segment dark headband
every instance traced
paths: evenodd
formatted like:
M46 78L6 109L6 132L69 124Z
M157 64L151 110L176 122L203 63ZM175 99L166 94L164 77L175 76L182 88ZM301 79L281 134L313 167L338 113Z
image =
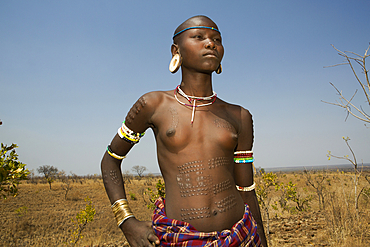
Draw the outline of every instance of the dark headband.
M192 26L194 27L189 27L182 30L174 34L173 38L174 38L178 35L187 30L191 29L195 29L202 28L214 30L221 34L219 30L213 27L201 26Z

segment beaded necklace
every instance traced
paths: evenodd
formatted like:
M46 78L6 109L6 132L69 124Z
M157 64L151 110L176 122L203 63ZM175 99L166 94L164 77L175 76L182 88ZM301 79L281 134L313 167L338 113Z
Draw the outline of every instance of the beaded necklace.
M193 108L192 113L191 124L193 124L195 112L195 108L198 107L210 105L214 103L217 97L217 95L213 90L213 94L210 96L202 97L192 96L185 94L181 89L179 84L174 91L174 96L177 101L178 102L183 105L186 106L191 107ZM189 101L190 104L184 103L179 100L177 96L177 92L178 93ZM196 105L196 101L200 101L201 100L209 101L212 100L211 102L199 105Z

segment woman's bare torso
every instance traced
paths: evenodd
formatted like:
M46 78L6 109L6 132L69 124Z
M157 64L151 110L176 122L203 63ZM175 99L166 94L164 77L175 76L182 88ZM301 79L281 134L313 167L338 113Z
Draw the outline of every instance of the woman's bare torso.
M234 168L233 153L238 141L238 134L239 122L237 113L239 108L217 99L213 105L202 107L197 107L195 111L194 123L191 124L192 108L181 105L174 99L173 92L156 92L164 94L160 104L156 108L151 120L156 139L159 165L166 184L166 201L165 206L167 217L188 222L198 230L203 232L218 231L231 228L236 222L242 218L244 211L244 202L235 187L233 168Z

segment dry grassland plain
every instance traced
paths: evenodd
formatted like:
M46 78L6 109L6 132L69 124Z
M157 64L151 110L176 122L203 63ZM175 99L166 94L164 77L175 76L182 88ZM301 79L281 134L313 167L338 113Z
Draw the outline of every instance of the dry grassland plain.
M74 228L72 220L86 205L85 198L89 197L96 210L96 214L93 221L88 223L82 233L83 238L78 241L76 246L129 246L126 241L121 231L117 228L101 178L82 178L71 183L72 188L68 193L66 199L62 181L53 182L51 191L48 184L29 180L19 185L19 195L13 198L0 199L0 246L71 246L71 235ZM284 210L279 206L279 200L282 192L272 189L269 195L270 204L269 211L269 226L270 246L370 246L370 210L368 206L370 199L365 193L370 186L364 175L360 178L357 193L365 186L359 199L358 209L356 212L353 179L353 173L330 172L330 173L317 172L310 174L313 178L325 175L323 182L323 190L325 209L319 209L318 197L314 188L307 183L307 177L301 172L293 173L276 173L278 182L286 184L291 180L296 186L298 195L302 198L311 198L305 211L294 210L295 202L287 201L287 207L294 208L290 211ZM133 179L130 183L126 183L126 187L129 203L136 217L140 220L151 220L152 209L148 209L149 195L144 193L148 187L156 191L155 185L160 177L146 177L140 180ZM261 209L266 229L266 212ZM255 177L256 183L261 183L261 175ZM271 205L276 205L274 209Z

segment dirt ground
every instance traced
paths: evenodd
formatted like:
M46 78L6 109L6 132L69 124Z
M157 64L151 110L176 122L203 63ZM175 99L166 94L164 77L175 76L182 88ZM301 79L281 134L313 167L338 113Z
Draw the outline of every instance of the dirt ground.
M27 182L19 186L19 196L0 200L0 246L70 246L71 235L75 228L72 221L81 210L85 208L86 203L84 199L89 196L96 210L96 214L93 222L88 223L82 233L83 238L78 241L77 246L123 246L128 245L121 231L117 228L103 184L101 179L82 179L73 183L71 188L65 200L65 192L62 188L63 182L53 182L51 191L48 184ZM293 213L279 210L275 211L271 209L271 214L269 224L270 240L270 246L370 246L370 220L369 210L362 210L361 218L356 222L359 228L358 232L350 233L344 229L337 229L332 225L339 222L332 220L329 216L340 212L334 208L339 201L332 201L332 210L318 210L317 201L314 196L314 191L305 191L313 196L310 208L303 212ZM140 220L150 220L152 210L147 208L149 201L148 195L143 193L149 188L154 189L158 178L147 178L140 180L134 180L130 183L126 184L129 203L136 217ZM283 181L291 180L296 181L302 187L308 187L304 183L304 176L295 174L289 174L281 177ZM363 208L367 205L367 201L362 201L361 207ZM265 228L267 223L265 214L263 215ZM336 228L344 227L346 220L344 219L344 223ZM331 189L335 185L331 180ZM345 218L343 214L338 218Z

